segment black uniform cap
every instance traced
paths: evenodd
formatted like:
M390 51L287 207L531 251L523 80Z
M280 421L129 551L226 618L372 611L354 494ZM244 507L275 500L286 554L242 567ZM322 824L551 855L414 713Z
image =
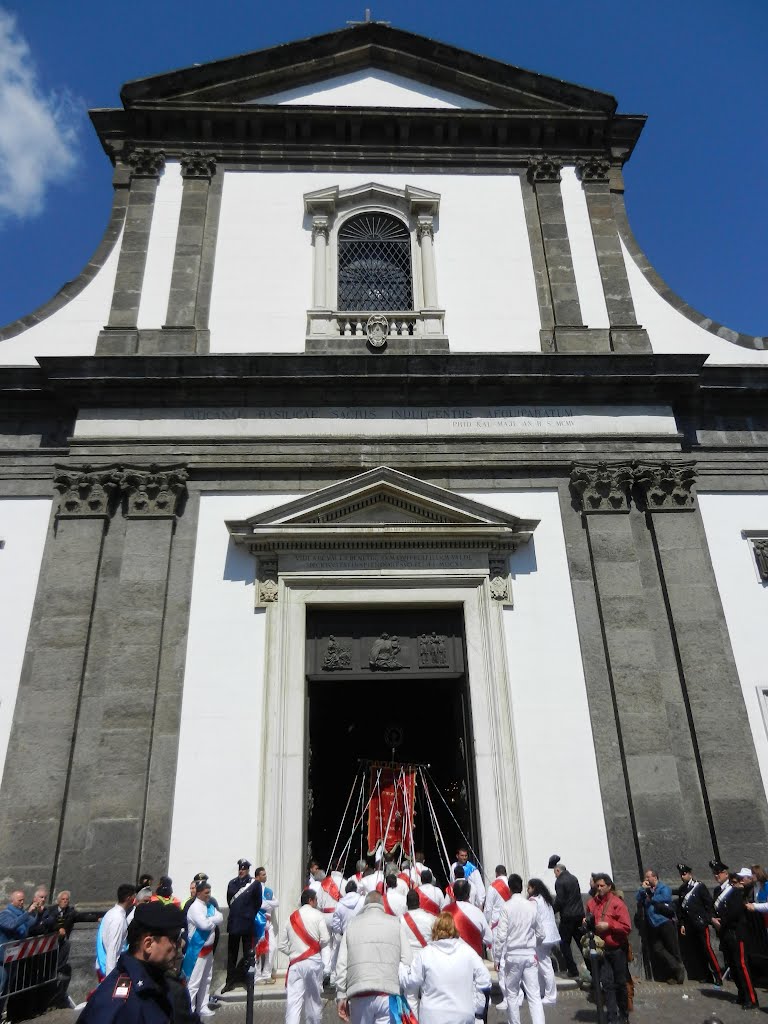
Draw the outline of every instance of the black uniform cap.
M682 875L684 873L692 873L692 868L688 865L681 863L676 864L678 872Z
M251 862L246 859L241 859L237 861L238 865L238 869L243 869L251 867Z
M174 905L156 901L138 905L135 910L133 922L151 934L166 934L176 936L186 925L186 918L182 910Z
M709 865L714 875L722 872L726 872L729 870L728 866L721 861L717 860L710 860Z
M560 861L560 855L556 854L550 856L548 863L548 869L553 869Z

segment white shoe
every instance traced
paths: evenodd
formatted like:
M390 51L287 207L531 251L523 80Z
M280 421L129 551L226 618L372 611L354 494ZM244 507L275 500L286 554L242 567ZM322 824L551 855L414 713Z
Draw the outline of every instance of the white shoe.
M506 1000L502 1000L500 1003L496 1004L496 1010L503 1012L507 1010L507 1004Z
M199 1012L199 1017L211 1017L215 1016L215 1012L207 1008L202 1008Z

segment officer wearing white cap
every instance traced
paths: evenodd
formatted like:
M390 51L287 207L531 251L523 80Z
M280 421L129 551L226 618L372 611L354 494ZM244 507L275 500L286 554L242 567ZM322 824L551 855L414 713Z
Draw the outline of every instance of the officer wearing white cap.
M83 1024L168 1024L172 1020L191 1013L188 994L185 989L173 985L169 973L176 966L182 950L186 923L183 912L177 906L154 902L139 905L127 932L128 950L120 955L115 967L100 984L89 999L79 1018ZM177 1000L183 1000L186 1005L178 1005Z

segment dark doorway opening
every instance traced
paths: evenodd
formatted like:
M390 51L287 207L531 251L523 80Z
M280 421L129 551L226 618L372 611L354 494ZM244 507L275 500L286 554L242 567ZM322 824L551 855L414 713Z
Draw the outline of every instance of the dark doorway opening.
M370 653L380 636L381 613L371 622L371 612L345 612L343 627L336 612L315 612L308 623L308 731L307 828L308 852L327 868L348 797L357 778L351 809L338 842L336 859L352 833L352 812L360 791L361 761L372 760L429 764L427 779L438 821L451 860L463 834L477 847L471 719L463 657L460 614L446 621L446 611L416 609L387 613L388 636L395 635L400 650L398 670L376 671L369 668ZM422 784L417 780L414 842L442 884L445 880L445 859L434 832ZM349 853L340 869L348 876L359 856L367 856L367 818L355 828ZM447 653L442 666L428 665L427 646L418 638L434 634L446 638ZM337 671L322 671L322 665L340 662L345 666ZM394 730L401 740L393 752L390 742ZM365 802L371 793L366 775ZM339 650L350 652L339 660ZM333 657L328 659L329 640Z

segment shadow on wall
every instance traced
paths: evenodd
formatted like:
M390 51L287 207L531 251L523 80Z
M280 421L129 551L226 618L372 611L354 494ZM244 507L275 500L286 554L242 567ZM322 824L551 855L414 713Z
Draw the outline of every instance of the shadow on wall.
M255 559L253 555L237 544L230 538L228 544L223 573L223 579L234 582L242 582L249 585L253 584L255 580Z
M528 543L520 546L512 555L510 561L510 572L513 577L535 573L538 569L535 548L535 537L531 537Z

